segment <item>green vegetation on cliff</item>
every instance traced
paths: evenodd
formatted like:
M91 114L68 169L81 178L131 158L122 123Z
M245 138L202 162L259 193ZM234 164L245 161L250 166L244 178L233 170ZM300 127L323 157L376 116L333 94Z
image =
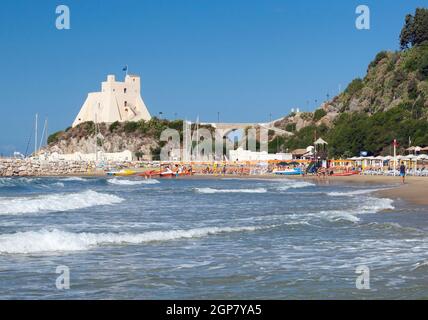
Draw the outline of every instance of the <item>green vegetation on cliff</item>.
M369 65L367 74L363 79L357 78L350 83L343 93L333 99L324 108L335 112L334 119L330 125L321 124L317 126L316 123L324 116L319 110L315 111L312 124L305 127L297 132L295 136L284 140L281 149L287 149L302 148L312 144L315 136L321 136L329 142L329 148L330 156L339 157L356 155L361 151L368 151L376 154L381 153L385 154L390 152L390 147L393 140L397 138L402 149L408 147L410 137L413 145L428 146L428 9L417 9L414 16L407 16L400 38L401 51L395 52L380 51ZM288 123L287 127L291 128L293 124Z

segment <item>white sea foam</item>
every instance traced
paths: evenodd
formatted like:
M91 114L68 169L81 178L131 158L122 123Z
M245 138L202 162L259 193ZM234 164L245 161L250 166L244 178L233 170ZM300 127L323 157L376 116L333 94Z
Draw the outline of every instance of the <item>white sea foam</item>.
M163 241L169 241L183 239L197 238L224 233L241 232L248 232L270 228L275 226L264 226L259 227L253 226L244 226L242 227L214 227L198 228L186 230L154 231L134 234L130 233L119 234L115 233L73 233L55 229L51 230L46 230L22 232L0 235L0 253L20 254L58 252L59 251L75 251L86 250L103 245L136 244Z
M64 183L60 182L57 182L53 183L47 186L60 187L62 188L65 187Z
M308 187L315 186L315 184L309 182L303 181L285 180L284 180L277 181L281 183L281 185L276 188L280 191L285 191L291 189L295 189L304 188Z
M338 210L325 210L315 214L325 218L331 221L346 220L352 222L357 222L361 220L357 215L364 214L375 213L380 212L386 210L390 210L394 209L393 200L385 198L379 198L368 197L361 199L361 205L357 208L346 209Z
M122 202L124 199L114 195L100 193L90 190L78 193L60 194L52 194L33 197L0 198L0 215L9 214L20 214L57 211L67 211L101 205L109 205Z
M268 189L263 188L245 189L223 189L205 188L195 188L196 193L206 194L225 193L266 193Z
M378 191L385 190L387 189L381 188L379 189L372 189L358 190L343 192L330 192L326 194L329 196L335 197L344 196L349 196L360 195L369 194Z
M91 180L89 179L87 179L79 177L68 177L66 178L62 178L61 181L76 182L87 182Z
M154 179L136 180L131 180L116 178L112 178L114 179L108 179L108 181L110 184L121 185L133 185L152 184L158 184L159 182L159 181Z

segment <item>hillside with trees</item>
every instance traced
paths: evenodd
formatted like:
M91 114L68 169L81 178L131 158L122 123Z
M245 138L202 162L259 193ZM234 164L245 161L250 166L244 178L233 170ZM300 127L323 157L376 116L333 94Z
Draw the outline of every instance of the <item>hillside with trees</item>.
M409 138L413 145L428 146L428 9L419 8L414 15L406 16L404 25L400 35L400 50L396 52L380 51L369 65L366 76L362 79L354 79L342 93L324 104L313 113L307 113L300 115L293 114L276 123L277 127L294 129L295 136L287 139L276 136L269 146L272 151L279 145L282 151L305 147L311 144L316 136L321 136L329 142L329 148L330 156L339 157L346 157L356 155L362 150L377 154L389 154L392 140L397 139L402 149L409 146Z

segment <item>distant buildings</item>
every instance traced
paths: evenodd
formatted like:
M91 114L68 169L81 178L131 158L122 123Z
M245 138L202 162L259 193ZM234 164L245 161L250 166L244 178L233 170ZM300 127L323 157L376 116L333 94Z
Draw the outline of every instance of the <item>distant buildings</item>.
M229 161L265 161L280 160L285 161L293 159L292 154L286 153L282 153L270 154L266 152L256 152L248 150L244 150L241 146L238 149L229 151Z
M107 81L102 82L101 92L95 92L89 93L87 98L73 123L73 128L82 122L92 121L100 123L108 123L129 121L150 120L151 116L140 94L140 77L133 75L126 75L124 82L116 81L114 75L107 75Z

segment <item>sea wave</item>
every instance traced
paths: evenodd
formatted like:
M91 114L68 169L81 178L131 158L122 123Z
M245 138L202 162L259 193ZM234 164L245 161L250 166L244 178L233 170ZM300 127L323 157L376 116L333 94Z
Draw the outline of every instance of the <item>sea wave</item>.
M244 232L248 232L276 227L274 226L244 226L242 227L209 227L184 230L155 231L140 233L125 233L121 234L113 233L74 233L56 229L50 230L31 231L0 235L0 253L7 254L20 254L41 253L88 250L95 247L103 245L136 244L164 241L168 241L184 239L197 238L225 233Z
M315 184L309 182L303 181L298 181L290 180L284 181L286 180L280 180L282 181L277 181L281 183L281 185L276 188L277 190L281 191L285 191L291 189L296 189L310 187L315 186Z
M135 180L130 180L117 178L113 178L111 179L107 179L108 183L118 185L133 185L152 184L157 184L160 182L157 180L153 179Z
M335 197L344 196L348 196L361 195L368 194L379 191L384 190L386 190L386 188L380 188L376 189L370 189L358 190L342 192L330 192L326 194L329 196Z
M344 220L357 223L361 219L357 216L361 214L366 214L375 213L387 210L393 210L394 208L392 199L384 198L380 198L366 197L368 198L362 199L361 206L354 208L338 210L325 210L315 214L314 215L320 216L329 220L332 221Z
M31 178L19 177L21 178L12 178L9 177L5 178L0 178L0 188L3 187L10 187L23 186L31 184L35 179Z
M62 181L71 182L86 182L90 181L90 179L86 179L81 177L68 177L66 178L59 179Z
M74 210L89 207L101 205L110 205L122 202L124 199L114 195L109 194L105 194L90 190L78 193L41 195L42 196L28 197L4 198L0 198L0 215L15 214L22 214L44 212L58 212Z
M56 180L39 178L34 178L20 177L18 178L0 178L0 188L27 188L27 187L47 189L52 187L54 188L58 187L62 188L65 186L64 183Z
M268 189L263 188L245 189L223 189L205 188L197 188L193 189L198 193L205 194L226 193L266 193Z

